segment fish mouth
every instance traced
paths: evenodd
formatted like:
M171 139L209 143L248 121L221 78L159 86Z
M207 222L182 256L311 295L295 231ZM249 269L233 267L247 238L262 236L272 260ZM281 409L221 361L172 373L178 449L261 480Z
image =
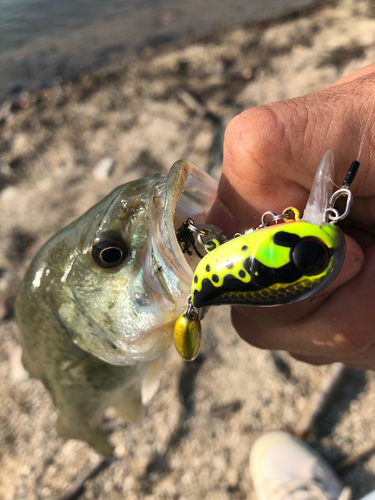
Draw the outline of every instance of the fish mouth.
M193 273L200 259L199 255L183 253L176 236L176 231L187 218L192 218L197 226L206 227L205 222L217 194L218 184L215 179L186 160L179 160L173 164L168 174L160 178L153 193L153 199L149 206L148 218L150 222L151 243L148 247L148 254L145 260L144 273L144 278L150 280L149 284L164 303L165 309L169 311L168 322L174 321L186 305L186 299L190 293ZM200 254L204 253L204 248L197 244Z
M218 184L210 175L196 167L186 160L178 160L171 168L166 181L166 195L164 213L164 217L166 252L169 261L173 267L178 266L180 275L181 285L186 282L190 290L193 273L200 259L193 251L191 256L182 252L181 247L176 236L176 231L183 223L187 218L191 218L198 227L206 227L205 222L210 209L212 206L217 194ZM199 252L204 252L203 247L199 247Z

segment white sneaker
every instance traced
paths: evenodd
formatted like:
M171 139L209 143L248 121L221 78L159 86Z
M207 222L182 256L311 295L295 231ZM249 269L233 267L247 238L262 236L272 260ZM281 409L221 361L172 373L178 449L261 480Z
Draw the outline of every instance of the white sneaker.
M250 456L250 469L255 489L259 500L351 500L351 488L345 488L328 463L316 452L305 443L290 435L282 432L270 432L260 437L253 446Z
M373 490L373 491L369 493L360 499L363 500L375 500L375 490Z

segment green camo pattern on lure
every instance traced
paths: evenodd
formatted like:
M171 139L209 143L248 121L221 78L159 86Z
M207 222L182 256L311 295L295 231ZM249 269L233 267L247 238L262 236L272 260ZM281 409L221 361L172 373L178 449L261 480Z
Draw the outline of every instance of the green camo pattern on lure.
M328 151L320 163L303 217L299 218L298 210L290 206L280 215L267 211L262 218L262 223L258 228L250 230L221 245L212 230L199 230L191 220L190 224L191 230L199 234L198 240L205 248L208 253L199 263L195 271L186 311L177 319L174 330L174 340L177 351L187 360L194 359L198 353L200 341L196 334L197 327L198 309L220 304L262 306L276 306L300 301L318 293L329 285L336 277L341 269L345 255L345 241L343 232L334 224L348 215L352 201L352 193L348 188L353 180L359 166L358 160L353 162L341 188L331 196L334 159L332 151ZM343 196L347 199L345 212L340 215L334 206L338 198ZM205 243L201 236L207 236L209 231L214 236ZM188 343L190 349L185 351L180 347L183 342ZM272 216L273 226L265 221L268 215ZM197 349L192 348L192 338L196 339ZM194 353L194 357L190 357L189 353Z

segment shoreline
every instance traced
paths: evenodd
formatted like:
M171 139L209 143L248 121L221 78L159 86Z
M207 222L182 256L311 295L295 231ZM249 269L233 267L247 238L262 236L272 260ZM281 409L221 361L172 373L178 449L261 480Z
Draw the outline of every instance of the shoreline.
M260 11L255 2L248 5L248 12L241 0L225 15L225 2L217 7L213 20L209 21L210 4L206 5L198 23L194 18L194 0L190 0L183 8L171 8L167 2L160 4L157 9L135 9L133 13L127 13L120 10L117 17L112 16L103 19L95 18L85 23L82 16L76 20L77 26L64 26L59 23L56 27L58 34L49 34L43 26L38 26L37 32L21 33L25 39L22 45L13 34L14 41L12 45L12 31L6 32L0 57L0 64L3 76L0 76L0 104L5 100L24 91L33 93L51 85L57 79L65 82L79 75L83 71L105 72L116 71L142 56L142 52L147 49L156 50L179 44L194 43L216 32L220 34L240 23L241 13L250 18L244 24L262 23L267 26L273 19L282 21L288 17L307 13L330 3L333 0L285 0L291 5L281 5L273 0L267 0ZM50 15L52 26L57 21L48 10L44 14L47 20ZM5 17L3 31L8 28ZM16 24L19 30L20 19ZM6 43L6 37L11 39ZM277 11L274 15L271 10Z

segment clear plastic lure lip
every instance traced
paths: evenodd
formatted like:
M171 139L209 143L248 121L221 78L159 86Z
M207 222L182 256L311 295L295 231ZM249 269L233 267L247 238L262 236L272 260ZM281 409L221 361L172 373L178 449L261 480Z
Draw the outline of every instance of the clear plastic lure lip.
M333 189L334 161L334 157L333 153L330 149L323 157L318 167L310 193L303 215L302 220L320 226L326 222L326 211L329 204Z

